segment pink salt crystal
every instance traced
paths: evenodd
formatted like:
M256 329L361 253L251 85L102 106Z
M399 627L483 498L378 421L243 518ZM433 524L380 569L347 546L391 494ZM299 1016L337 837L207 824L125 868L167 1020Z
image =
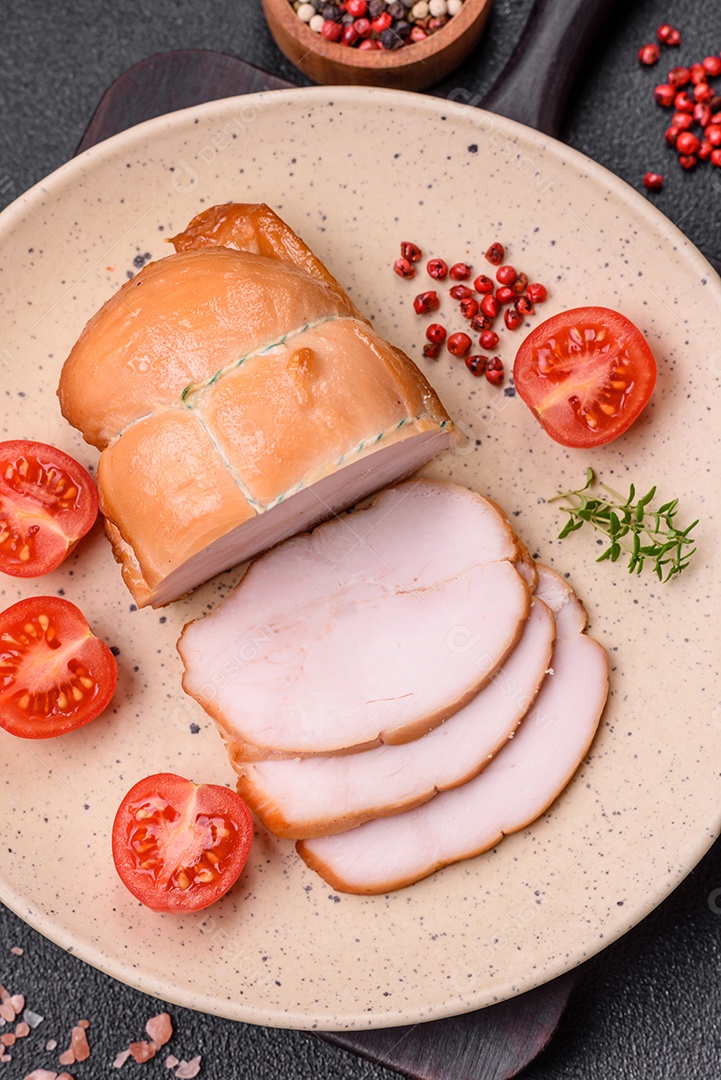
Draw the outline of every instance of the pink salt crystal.
M123 1066L130 1056L130 1049L126 1049L120 1052L119 1052L113 1062L113 1067L117 1069L121 1068Z
M39 1014L31 1010L26 1008L23 1013L23 1021L27 1023L30 1028L34 1030L37 1027L43 1022L44 1018Z
M90 1049L82 1022L73 1028L71 1038L71 1051L74 1056L74 1060L80 1062L88 1059L90 1055ZM64 1063L61 1059L61 1064L73 1064L72 1060Z
M0 1004L0 1017L10 1023L14 1022L16 1017L15 1010L8 999Z
M180 1064L179 1059L170 1053L166 1059L165 1064L167 1068L171 1069Z
M3 1054L0 1058L0 1062L10 1062L12 1059L11 1055L7 1054ZM56 1074L52 1074L53 1079L55 1075Z
M173 1032L173 1022L167 1012L163 1012L156 1016L152 1016L145 1026L146 1031L157 1047L165 1046L166 1042L169 1042Z
M90 1025L89 1021L85 1019L81 1019L78 1023L78 1027L79 1027L86 1030L88 1029Z
M58 1045L56 1040L51 1039L46 1042L45 1047L46 1051L52 1051L56 1049Z
M16 1036L12 1033L6 1033L0 1036L0 1041L4 1046L9 1047L13 1046L16 1040Z
M69 1074L65 1072L63 1072L56 1077L56 1080L73 1080L73 1077Z
M16 1037L21 1038L25 1037L29 1034L30 1030L29 1026L26 1022L22 1021L16 1024L14 1031Z
M57 1074L53 1071L40 1068L33 1071L24 1077L24 1080L58 1080Z
M192 1080L199 1074L201 1063L201 1056L198 1055L188 1062L182 1060L175 1072L175 1076L180 1080Z
M157 1049L154 1044L146 1041L138 1041L130 1044L130 1053L136 1062L141 1063L145 1062L154 1057Z
M70 1065L75 1063L76 1060L71 1047L60 1055L58 1060L61 1065Z
M11 996L5 987L0 983L0 1003L4 1003L10 1001Z
M14 955L19 956L23 956L24 952L23 948L16 946L12 946L9 951Z
M13 995L10 999L10 1003L18 1015L22 1013L25 1006L25 999L24 995L19 994L17 995Z

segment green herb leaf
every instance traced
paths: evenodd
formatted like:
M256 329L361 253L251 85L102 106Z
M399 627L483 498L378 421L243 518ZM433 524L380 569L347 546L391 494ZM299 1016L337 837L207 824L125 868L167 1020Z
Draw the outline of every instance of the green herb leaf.
M687 568L691 557L696 551L691 534L698 524L698 519L683 529L677 528L673 520L677 512L678 499L670 500L654 510L650 506L656 494L656 485L640 498L636 500L636 487L631 483L628 497L624 500L604 484L598 484L601 492L589 493L596 480L594 471L589 467L586 472L586 482L580 489L559 494L548 501L567 500L560 509L570 515L559 535L560 540L587 524L608 537L610 544L596 560L617 562L625 552L628 556L628 572L640 574L647 560L660 581L666 582Z

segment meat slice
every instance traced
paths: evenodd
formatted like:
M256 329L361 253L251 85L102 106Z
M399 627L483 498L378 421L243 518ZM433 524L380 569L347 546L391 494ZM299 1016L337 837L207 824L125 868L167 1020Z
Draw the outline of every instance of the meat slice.
M306 534L289 539L255 562L234 593L210 615L185 627L178 646L185 668L183 686L218 722L234 760L358 751L382 743L403 743L427 732L462 708L495 673L518 640L530 609L530 592L512 563L523 554L508 522L490 502L459 486L419 479L385 491L368 508L335 519Z
M584 634L585 612L565 582L549 569L539 567L538 596L553 604L557 617L557 637L552 656L552 667L537 698L513 738L478 776L459 788L438 795L422 806L395 816L370 821L348 832L298 842L297 848L304 861L338 891L366 894L382 893L407 886L456 861L472 857L496 845L505 835L522 829L541 815L563 790L587 753L600 719L608 691L608 658L600 643Z
M477 774L508 739L533 701L549 666L556 626L548 606L536 599L520 640L492 680L463 709L423 737L400 745L383 745L362 753L234 763L240 774L237 791L274 834L294 838L308 838L348 830L371 819L396 813L421 804L440 791L458 786Z

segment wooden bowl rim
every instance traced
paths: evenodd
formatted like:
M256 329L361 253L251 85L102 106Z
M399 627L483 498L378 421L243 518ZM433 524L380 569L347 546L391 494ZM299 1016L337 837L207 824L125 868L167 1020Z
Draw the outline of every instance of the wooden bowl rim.
M421 42L408 44L394 51L362 51L323 39L298 18L289 0L262 0L263 6L268 8L288 32L310 51L318 52L321 45L323 58L343 67L375 69L381 71L388 69L400 69L420 64L432 57L442 54L469 31L492 4L494 0L464 0L463 7L444 27Z

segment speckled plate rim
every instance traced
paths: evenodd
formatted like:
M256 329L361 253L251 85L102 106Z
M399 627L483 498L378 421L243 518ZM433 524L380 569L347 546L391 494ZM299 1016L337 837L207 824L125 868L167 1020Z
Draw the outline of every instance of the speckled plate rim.
M51 941L123 983L177 1005L251 1023L302 1029L354 1030L410 1024L468 1012L526 992L578 966L626 933L664 900L708 850L721 832L721 807L706 821L695 823L695 840L684 849L684 873L673 867L658 883L657 891L646 895L645 901L625 908L604 938L577 942L565 956L556 958L541 971L530 972L520 984L505 980L470 995L461 1009L456 998L450 1003L433 1001L428 1012L393 1010L366 1013L350 1011L342 1016L281 1013L243 1003L241 1007L200 991L192 995L179 991L173 982L147 976L133 964L108 963L101 951L82 938L62 932L53 919L36 910L29 914L24 906L22 889L13 884L10 873L0 871L0 899L16 914ZM21 225L24 207L35 199L52 197L54 188L122 149L129 149L151 135L161 140L200 120L220 120L237 105L252 106L255 101L322 102L337 101L357 104L359 89L350 87L309 87L222 99L148 120L97 145L63 165L19 197L0 214L0 235L16 224ZM712 281L712 289L721 304L721 283L711 265L675 225L625 182L578 151L511 120L455 103L452 110L508 134L529 147L555 154L562 163L604 182L613 199L631 208L637 217L663 229L665 236L681 250L689 268ZM446 100L394 90L362 88L373 108L398 107L439 116L451 110Z

